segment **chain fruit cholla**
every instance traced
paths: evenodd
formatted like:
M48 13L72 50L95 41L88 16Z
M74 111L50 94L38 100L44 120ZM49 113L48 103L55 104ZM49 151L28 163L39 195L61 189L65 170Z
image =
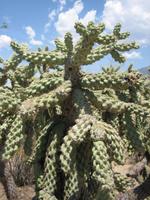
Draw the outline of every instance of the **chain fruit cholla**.
M110 54L114 60L120 63L126 62L122 52L139 48L135 42L125 43L120 42L129 36L129 32L121 32L121 25L117 24L114 28L112 34L102 34L105 28L104 24L95 25L90 21L86 27L81 23L75 23L75 30L81 35L79 40L74 46L71 33L66 33L63 41L55 40L56 49L50 52L47 48L32 52L26 46L11 42L11 46L15 53L9 60L5 61L1 59L2 67L0 73L0 140L5 143L2 152L2 159L6 162L13 157L18 150L20 145L23 145L27 155L29 155L28 164L33 164L35 169L36 193L39 200L78 200L84 199L111 200L116 199L116 192L125 190L123 184L127 184L126 177L121 177L113 171L112 163L124 164L129 146L137 152L141 152L150 151L150 132L144 127L149 127L150 123L150 113L149 90L144 83L145 81L141 74L131 69L126 72L119 72L114 68L103 69L101 73L92 74L86 73L81 70L81 66L91 64ZM32 147L32 153L27 152L29 140ZM22 65L21 61L27 61L27 65ZM6 84L9 79L10 84ZM40 78L36 74L40 74ZM31 142L34 140L35 144Z

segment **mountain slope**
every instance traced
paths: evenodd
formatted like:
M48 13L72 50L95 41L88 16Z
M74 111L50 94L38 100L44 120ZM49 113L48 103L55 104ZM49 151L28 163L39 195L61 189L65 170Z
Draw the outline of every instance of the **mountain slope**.
M139 72L145 75L150 75L150 70L149 72L150 66L146 67L144 67L139 69Z

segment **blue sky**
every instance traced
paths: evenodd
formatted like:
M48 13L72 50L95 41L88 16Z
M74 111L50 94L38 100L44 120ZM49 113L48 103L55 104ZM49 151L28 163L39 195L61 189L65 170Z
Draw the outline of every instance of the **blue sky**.
M8 29L0 29L0 56L7 59L11 52L9 45L9 41L14 40L21 42L28 43L31 49L35 49L40 46L43 47L47 45L52 49L54 48L54 39L58 37L63 38L65 32L69 31L73 34L75 43L78 39L78 36L75 32L73 26L75 22L80 20L82 22L86 25L91 20L97 23L103 21L106 25L106 31L111 31L117 22L121 22L123 26L123 31L131 31L131 39L138 41L141 47L140 49L131 51L125 54L127 58L127 62L122 65L122 69L126 69L129 64L133 63L136 68L150 65L150 5L150 1L145 0L143 4L143 0L72 0L0 0L0 25L5 20L8 24ZM87 66L86 69L92 71L98 71L103 66L113 64L118 66L118 63L114 63L111 57L107 55L107 57L96 63L92 66Z

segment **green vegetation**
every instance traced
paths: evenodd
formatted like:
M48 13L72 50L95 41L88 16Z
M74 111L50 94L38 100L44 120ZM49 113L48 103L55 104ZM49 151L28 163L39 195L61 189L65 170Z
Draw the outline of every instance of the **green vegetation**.
M94 25L91 21L86 27L80 23L76 23L75 28L80 35L80 40L74 45L71 33L66 33L64 41L55 40L56 50L50 51L46 48L31 52L26 45L11 42L11 46L15 53L6 62L1 59L2 67L0 70L0 141L5 144L2 153L2 159L6 162L10 160L23 145L25 153L28 157L27 161L29 165L33 165L35 170L36 193L39 200L54 200L58 199L62 200L83 199L111 200L115 199L119 191L124 192L130 185L131 181L125 176L114 172L113 167L113 163L123 165L130 154L137 152L143 153L150 151L150 100L150 88L142 75L130 67L127 72L119 72L117 68L112 67L103 69L102 73L90 74L81 71L81 67L95 62L110 54L114 60L120 63L126 62L122 52L132 49L137 49L138 45L134 42L126 43L120 43L129 36L128 32L121 32L121 25L117 24L114 28L112 34L102 34L105 28L104 24ZM28 61L24 66L21 61Z

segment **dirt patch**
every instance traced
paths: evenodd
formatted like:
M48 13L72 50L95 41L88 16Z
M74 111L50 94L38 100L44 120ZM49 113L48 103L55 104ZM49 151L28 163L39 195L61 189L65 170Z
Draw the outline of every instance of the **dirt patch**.
M0 185L0 200L7 200L7 199L4 188L1 182Z
M35 195L34 188L33 186L26 186L18 188L18 193L21 200L32 200L33 199Z
M34 186L23 186L25 187L21 187L17 188L17 190L18 196L20 200L32 200L35 195L34 188ZM6 196L6 194L2 183L0 183L0 200L8 200Z

